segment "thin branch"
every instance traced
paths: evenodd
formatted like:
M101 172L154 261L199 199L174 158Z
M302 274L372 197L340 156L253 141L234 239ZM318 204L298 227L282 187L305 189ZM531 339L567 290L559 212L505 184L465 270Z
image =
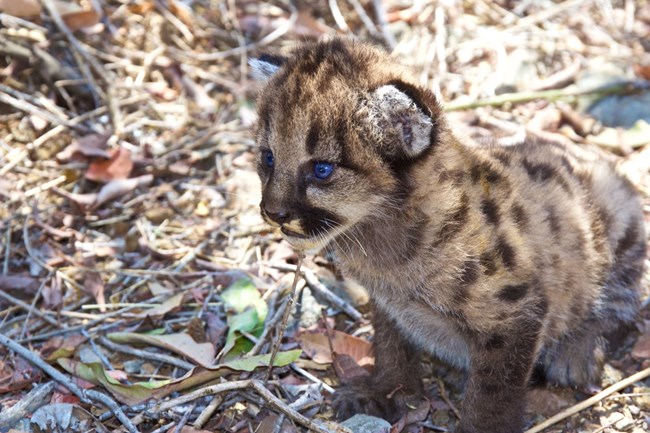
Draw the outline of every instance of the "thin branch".
M543 422L524 432L525 433L537 433L595 404L612 394L650 376L650 367L649 367L626 378L596 394L588 399L568 408Z

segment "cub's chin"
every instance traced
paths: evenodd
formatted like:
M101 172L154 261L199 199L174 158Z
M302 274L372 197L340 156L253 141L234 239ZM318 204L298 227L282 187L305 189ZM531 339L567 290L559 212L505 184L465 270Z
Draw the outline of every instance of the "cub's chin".
M325 236L311 236L295 232L281 227L281 233L284 240L286 241L295 249L309 254L316 253L322 249L331 241L332 237L326 234Z

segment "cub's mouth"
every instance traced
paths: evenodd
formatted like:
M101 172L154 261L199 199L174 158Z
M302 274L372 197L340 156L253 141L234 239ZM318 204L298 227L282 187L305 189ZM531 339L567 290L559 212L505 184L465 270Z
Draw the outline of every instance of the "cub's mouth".
M285 235L289 237L301 239L307 239L311 237L305 234L296 232L289 229L285 227L281 227L281 232Z

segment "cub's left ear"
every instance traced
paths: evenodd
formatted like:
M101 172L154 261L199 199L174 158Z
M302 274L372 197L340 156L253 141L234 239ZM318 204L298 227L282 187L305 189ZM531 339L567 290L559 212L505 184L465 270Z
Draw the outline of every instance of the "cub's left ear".
M409 85L398 83L381 86L371 93L368 103L369 115L373 129L372 136L379 138L380 144L384 151L395 156L404 155L415 158L430 146L435 126L432 116L433 114L425 102L432 102L437 112L438 106L433 95L425 95L433 101L423 101L419 99L421 90Z
M252 77L258 81L267 81L271 76L277 72L287 59L286 57L277 55L264 54L257 58L249 58L248 63L252 71Z

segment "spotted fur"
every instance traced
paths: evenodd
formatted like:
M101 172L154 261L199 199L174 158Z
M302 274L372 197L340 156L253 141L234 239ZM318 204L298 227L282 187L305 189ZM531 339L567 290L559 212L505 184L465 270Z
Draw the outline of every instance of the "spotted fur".
M370 379L338 389L333 402L340 418L364 411L395 419L405 409L405 397L421 390L418 353L427 352L469 372L459 432L513 433L522 431L526 385L535 366L544 370L549 381L561 385L586 385L597 381L604 355L604 336L634 318L638 305L638 291L646 249L644 226L639 200L632 184L617 174L612 163L579 148L531 140L516 146L476 145L458 140L449 128L437 99L385 53L360 43L334 39L300 46L286 55L266 56L252 62L256 75L269 79L259 94L257 139L260 151L259 173L262 183L262 216L298 249L334 248L345 274L363 284L369 290L374 310L376 370ZM315 163L331 164L332 174L322 179L315 176ZM265 158L270 151L274 157L272 167Z

